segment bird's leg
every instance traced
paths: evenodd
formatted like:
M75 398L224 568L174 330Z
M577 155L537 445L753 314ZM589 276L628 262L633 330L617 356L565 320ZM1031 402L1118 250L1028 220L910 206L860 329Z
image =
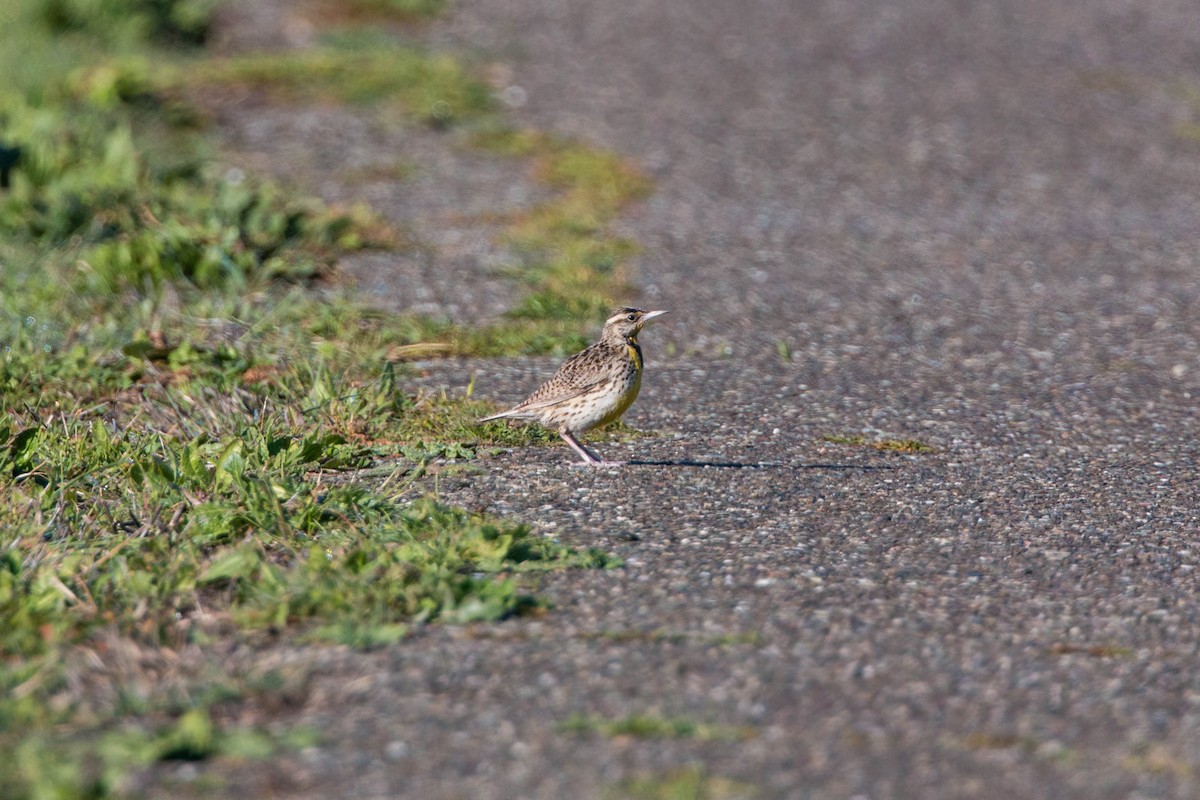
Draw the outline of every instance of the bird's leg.
M585 463L595 466L612 466L620 464L622 462L611 462L603 460L585 446L569 431L564 428L558 431L561 438L579 454Z
M564 428L558 431L560 436L586 463L593 464L601 463L602 459L586 447L569 431Z

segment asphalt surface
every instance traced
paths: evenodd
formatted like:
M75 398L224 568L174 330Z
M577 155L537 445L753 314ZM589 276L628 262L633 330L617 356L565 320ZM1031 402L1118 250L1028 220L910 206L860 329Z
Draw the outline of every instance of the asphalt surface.
M711 777L712 798L1185 798L1200 795L1200 611L1196 608L1200 491L1197 404L1200 383L1200 21L1193 1L804 2L781 0L509 0L459 6L426 34L431 41L503 63L515 120L593 141L637 159L655 178L657 191L620 223L642 245L631 303L673 311L641 335L648 371L628 422L656 435L597 445L604 456L635 461L622 469L585 469L565 446L496 454L436 484L444 500L515 516L574 545L603 547L626 558L624 569L549 575L540 585L556 606L549 615L478 628L431 628L382 653L323 653L306 696L288 718L319 726L326 740L258 780L261 791L303 797L594 798L631 796L628 780L694 768ZM478 165L479 187L459 155L433 160L414 183L379 188L371 203L458 226L424 264L381 260L349 266L381 303L403 308L422 302L468 318L504 307L494 288L479 288L499 256L487 230L449 215L454 202L517 206L535 196L512 167ZM557 366L537 359L426 364L421 383L515 402ZM571 716L684 718L714 726L712 736L641 738L564 731ZM826 441L829 436L922 440L933 452L906 454ZM437 149L430 134L365 131L358 153L381 145ZM296 139L344 138L356 123L327 120ZM339 197L334 158L324 192ZM253 151L244 121L230 136Z

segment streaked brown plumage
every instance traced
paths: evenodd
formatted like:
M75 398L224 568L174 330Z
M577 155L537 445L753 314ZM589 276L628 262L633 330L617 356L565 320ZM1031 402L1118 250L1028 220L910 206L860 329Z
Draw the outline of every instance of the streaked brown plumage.
M532 421L557 432L580 456L586 463L603 465L620 462L605 462L578 440L577 435L617 420L633 403L640 389L644 360L636 337L646 322L667 312L625 307L617 310L606 322L599 341L567 359L555 374L522 403L506 411L481 419L481 422L501 418L508 418Z

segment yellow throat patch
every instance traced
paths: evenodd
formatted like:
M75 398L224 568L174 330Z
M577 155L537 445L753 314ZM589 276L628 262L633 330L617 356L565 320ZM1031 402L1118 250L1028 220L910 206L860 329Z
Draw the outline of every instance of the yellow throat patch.
M628 354L636 369L639 373L643 368L643 360L642 355L637 343L636 338L631 337L626 340Z

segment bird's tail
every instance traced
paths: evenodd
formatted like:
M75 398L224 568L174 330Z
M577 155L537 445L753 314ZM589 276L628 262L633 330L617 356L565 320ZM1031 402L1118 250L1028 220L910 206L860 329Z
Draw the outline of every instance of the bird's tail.
M496 414L478 419L477 422L481 423L497 419L511 416L513 412L510 410L502 412Z

